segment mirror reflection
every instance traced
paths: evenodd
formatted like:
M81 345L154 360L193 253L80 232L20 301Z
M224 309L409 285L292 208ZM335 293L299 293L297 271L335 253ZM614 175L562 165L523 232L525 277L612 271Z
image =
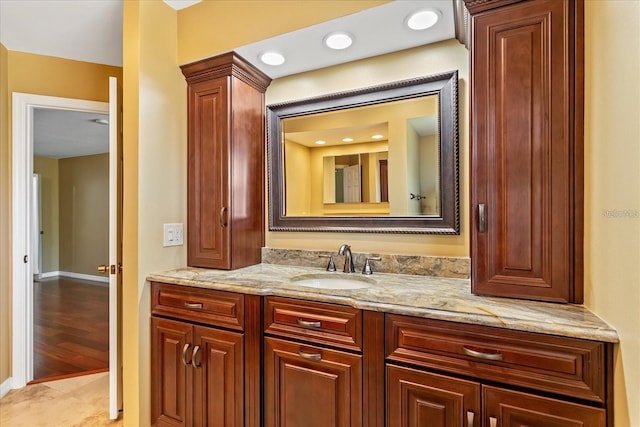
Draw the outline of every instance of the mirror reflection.
M303 100L267 106L269 177L269 227L271 231L332 231L402 233L458 234L460 226L458 152L457 71Z
M282 121L286 192L284 201L286 216L381 215L404 216L440 215L439 162L438 96L431 95L417 98L286 119Z

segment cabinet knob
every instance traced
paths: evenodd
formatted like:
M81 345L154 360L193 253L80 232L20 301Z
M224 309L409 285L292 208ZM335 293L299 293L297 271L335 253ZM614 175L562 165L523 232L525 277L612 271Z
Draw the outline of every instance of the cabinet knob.
M486 230L486 208L484 203L482 203L478 205L478 231L483 234Z
M497 418L495 417L491 417L489 418L490 422L490 427L497 427Z
M187 360L187 353L190 346L190 344L188 343L184 345L182 352L182 361L184 365L188 367L191 363L191 360Z
M474 427L474 419L475 415L473 411L467 411L467 421L468 427Z
M499 361L503 359L502 353L498 352L490 353L477 351L469 348L463 345L463 350L464 354L473 357L481 359Z
M307 327L320 328L321 326L321 322L319 321L306 321L299 318L297 320L297 324L301 326Z
M200 368L202 365L200 360L199 359L201 347L199 346L195 346L193 352L192 357L192 361L191 363L194 368Z
M301 350L299 350L298 353L298 355L306 359L317 361L321 360L322 357L320 353L308 353Z
M227 217L226 212L227 214L227 207L222 207L219 214L219 218L220 226L224 228L225 227L227 226Z

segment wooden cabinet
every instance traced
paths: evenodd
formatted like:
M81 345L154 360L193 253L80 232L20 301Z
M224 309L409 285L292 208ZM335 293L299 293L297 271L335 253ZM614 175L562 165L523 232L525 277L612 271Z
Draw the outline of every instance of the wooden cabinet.
M483 412L483 426L494 427L571 427L579 426L586 427L600 427L606 425L605 409L591 407L579 404L488 386L482 386Z
M612 426L611 365L611 346L603 343L486 327L386 314L386 337L387 425L403 427L432 424L419 423L418 419L440 420L434 425L471 427L526 426L534 427L565 426Z
M243 337L241 333L231 332L208 327L196 326L183 322L152 317L152 350L154 357L152 365L153 390L159 391L154 395L153 416L156 426L219 426L232 427L244 425L243 373L242 365L243 357Z
M387 426L402 427L418 427L431 426L454 427L469 427L480 426L480 383L471 381L463 380L409 368L391 365L387 365L386 373L387 383Z
M233 269L260 263L264 236L264 124L265 116L264 93L271 79L232 52L186 65L181 67L188 84L188 169L187 208L188 212L187 237L187 264L191 266L225 269Z
M267 297L265 301L264 376L264 425L268 427L302 426L320 427L329 426L375 426L382 422L382 407L363 403L365 394L368 399L376 399L383 391L381 373L376 370L383 364L382 341L377 345L375 337L368 337L363 340L363 313L359 310L345 306L275 297ZM382 333L382 316L366 315L368 324L375 333ZM375 355L376 345L380 352L379 363L369 356L362 355L368 350ZM376 373L362 369L365 361Z
M582 303L583 172L583 0L483 1L465 0L471 16L471 200L472 206L471 225L472 289L474 293L558 302Z
M302 426L317 427L334 426L339 427L362 426L362 356L319 346L312 346L296 342L267 337L265 341L264 395L265 405L265 426L269 427Z
M260 426L260 390L255 385L260 383L259 355L260 351L260 298L224 292L171 285L152 283L151 355L152 393L152 423L156 426L200 426L217 427Z

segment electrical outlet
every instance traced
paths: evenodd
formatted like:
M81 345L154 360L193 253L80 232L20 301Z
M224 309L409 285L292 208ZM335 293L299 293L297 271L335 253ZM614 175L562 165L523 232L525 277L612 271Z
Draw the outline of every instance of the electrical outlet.
M184 233L184 228L182 223L168 223L163 225L163 247L183 245L184 239L183 235Z

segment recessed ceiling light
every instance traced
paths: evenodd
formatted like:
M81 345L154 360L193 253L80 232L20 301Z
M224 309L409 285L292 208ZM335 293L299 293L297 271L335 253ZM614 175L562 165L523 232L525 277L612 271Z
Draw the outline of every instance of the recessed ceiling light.
M315 144L319 145L323 145L326 144L326 141L322 140L319 140L315 141Z
M380 139L384 138L384 136L380 134L375 134L370 137L373 139Z
M344 138L343 137L342 142L353 142L353 138L347 137L348 138Z
M281 65L285 62L285 59L283 55L279 53L275 52L265 52L260 56L260 60L264 63L268 65L276 66Z
M349 47L353 42L352 36L347 33L343 32L336 32L329 35L325 37L324 42L326 46L332 49L339 50L345 49Z
M431 27L436 24L440 16L439 11L435 10L423 10L414 13L410 15L406 22L407 26L411 29L416 30L423 30Z
M92 121L98 124L104 125L108 125L109 123L110 122L106 119L100 118L96 119L93 119Z

